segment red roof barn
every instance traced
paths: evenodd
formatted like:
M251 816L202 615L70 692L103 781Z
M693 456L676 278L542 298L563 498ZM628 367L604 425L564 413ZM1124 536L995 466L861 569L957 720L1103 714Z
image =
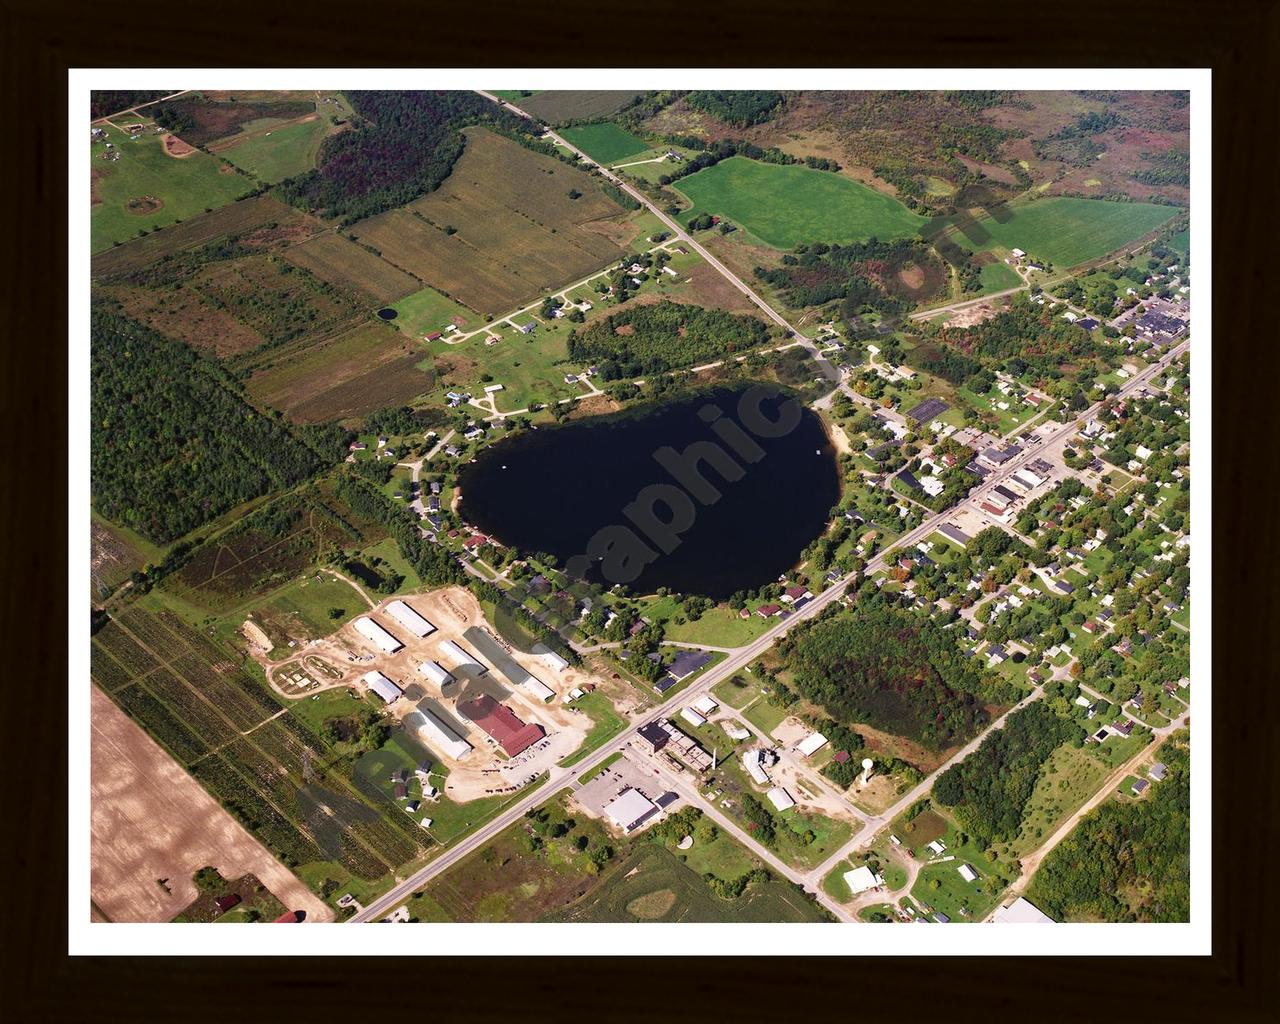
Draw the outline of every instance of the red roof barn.
M496 741L509 756L515 756L544 736L545 732L541 726L533 723L525 723L509 708L486 694L457 705L458 712L478 726Z

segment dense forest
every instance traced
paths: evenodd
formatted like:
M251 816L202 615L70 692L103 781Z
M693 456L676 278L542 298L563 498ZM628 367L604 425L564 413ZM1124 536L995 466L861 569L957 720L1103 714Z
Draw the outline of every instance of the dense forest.
M866 242L831 246L821 243L805 246L782 257L782 266L772 269L755 267L755 276L783 290L785 301L794 308L822 305L833 300L843 300L841 315L847 320L868 309L894 316L910 309L913 304L897 277L899 271L908 264L924 268L926 276L946 284L946 267L918 240L881 241L873 237Z
M570 362L598 365L600 376L608 380L652 374L731 356L764 343L769 337L769 327L754 317L668 301L625 309L593 324L581 332L572 331L567 342Z
M855 614L829 617L799 625L777 644L801 694L822 707L839 722L862 723L940 748L973 735L989 718L983 704L1011 699L1006 685L986 680L977 661L964 657L955 640L932 619L862 597Z
M454 583L465 583L466 579L464 572L453 556L445 549L424 539L413 513L406 507L395 503L352 473L339 477L336 494L356 515L382 523L396 541L402 556L412 566L426 588Z
M1054 749L1067 742L1082 743L1085 733L1077 724L1056 714L1046 701L1035 701L1009 717L1002 728L991 733L974 753L939 776L933 788L933 797L939 804L953 808L958 824L986 846L997 840L1008 842L1017 836L1026 806L1032 795L1040 770Z
M1176 737L1161 748L1160 756L1169 771L1164 781L1152 785L1149 796L1137 802L1112 799L1085 817L1074 832L1045 857L1029 888L1028 898L1058 921L1149 922L1186 922L1190 914L1190 755L1188 746Z
M99 310L91 316L91 462L93 503L100 513L158 543L171 541L248 499L298 483L322 469L325 462L279 422L254 410L240 396L233 381L216 363L125 318Z
M150 112L160 126L178 135L190 145L202 147L215 140L241 132L243 124L265 118L288 120L302 117L317 111L314 101L262 101L256 102L231 100L219 101L205 99L201 95L188 95L156 105Z
M782 93L771 91L734 90L730 91L692 91L686 99L690 105L728 123L743 127L759 124L769 120L776 114L783 104Z
M355 112L368 122L355 130L338 133L325 141L317 169L286 181L278 187L279 194L289 202L327 217L341 217L344 225L406 203L436 189L446 179L465 146L460 127L489 122L508 132L527 133L529 123L469 91L357 91L346 94Z
M177 91L178 90L93 90L90 99L90 119L97 119L160 99Z

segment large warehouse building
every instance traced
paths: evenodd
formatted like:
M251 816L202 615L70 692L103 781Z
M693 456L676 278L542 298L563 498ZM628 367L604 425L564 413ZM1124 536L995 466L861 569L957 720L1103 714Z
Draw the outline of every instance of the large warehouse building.
M466 665L473 665L485 672L486 667L478 660L453 640L445 640L440 645L440 650L455 662L455 667Z
M418 665L418 672L425 676L438 686L442 687L454 681L453 675L437 663L431 660L427 660Z
M460 737L454 729L428 708L420 707L405 717L404 721L407 728L418 733L424 742L455 760L460 760L473 749L470 743Z
M524 722L509 708L485 693L476 698L459 704L457 710L463 716L469 719L497 742L508 755L514 757L545 736L545 730L538 724Z
M367 673L363 676L363 680L371 691L377 694L385 703L389 704L400 698L403 692L397 685L381 672L375 670Z
M383 653L392 654L402 649L403 645L397 638L368 616L355 619L354 628L366 639Z
M420 638L425 637L436 629L433 625L403 600L398 599L390 602L386 607L386 612L415 636Z

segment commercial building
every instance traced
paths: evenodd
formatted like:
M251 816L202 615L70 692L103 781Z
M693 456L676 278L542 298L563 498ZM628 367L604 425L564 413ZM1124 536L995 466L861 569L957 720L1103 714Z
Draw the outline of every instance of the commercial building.
M403 645L397 638L372 619L368 617L362 617L355 620L354 627L362 636L378 649L387 654L392 654L402 649Z
M628 834L638 828L654 815L658 813L658 806L638 790L630 787L625 789L609 804L605 808L605 814L614 824Z
M437 685L441 687L454 681L454 676L436 662L428 660L418 665L418 672L425 676Z
M435 630L434 626L403 600L397 599L389 603L386 607L386 613L419 638L425 637Z
M717 710L719 706L718 702L708 695L704 695L694 702L692 707L702 715L707 716L711 715Z
M456 731L429 708L421 706L404 719L405 726L410 730L417 733L430 747L439 750L455 760L459 760L467 755L473 749L471 744L458 735Z
M546 735L543 727L535 723L525 723L509 708L488 695L484 694L471 700L459 704L457 709L460 714L471 721L497 742L508 756L514 757Z
M403 691L384 674L375 670L367 673L363 676L363 680L370 690L378 695L385 703L389 704L402 697Z

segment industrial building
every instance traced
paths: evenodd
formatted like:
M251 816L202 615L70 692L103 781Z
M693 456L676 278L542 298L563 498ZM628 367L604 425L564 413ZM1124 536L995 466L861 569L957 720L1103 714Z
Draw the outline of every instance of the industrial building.
M455 760L459 760L472 751L472 745L459 736L455 730L432 711L420 705L418 709L406 716L404 723L407 728L415 732L430 746L441 751Z
M569 663L557 653L540 645L534 648L534 653L555 671L562 672L569 667Z
M355 620L354 627L362 636L378 649L387 654L392 654L402 649L403 645L397 638L372 619L368 617L362 617Z
M375 670L367 673L363 676L363 680L370 690L378 695L385 703L389 704L400 698L403 692L400 688L381 672Z
M482 671L487 671L485 666L453 640L445 640L440 645L440 650L447 655L456 663L455 667L470 665L477 667Z
M389 603L386 607L385 612L407 629L415 636L420 638L425 637L435 630L435 626L428 621L403 600L397 599Z
M656 804L637 789L627 787L612 802L605 807L605 813L614 824L628 834L641 826L659 810Z
M1019 897L1009 905L999 908L991 918L994 923L1036 924L1055 923L1053 919L1044 913L1023 897Z

